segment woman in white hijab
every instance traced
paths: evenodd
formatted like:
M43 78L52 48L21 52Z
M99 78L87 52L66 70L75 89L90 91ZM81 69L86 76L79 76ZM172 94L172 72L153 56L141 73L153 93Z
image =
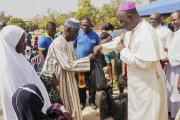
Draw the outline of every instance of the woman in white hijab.
M14 93L19 87L29 83L37 85L41 92L44 99L44 103L43 112L45 112L47 108L51 105L50 102L46 89L34 70L30 64L26 59L23 54L25 49L24 46L25 33L23 29L19 27L12 25L10 25L3 28L0 34L0 56L1 54L0 63L0 86L1 98L3 110L4 120L17 120L17 118L12 106L12 97Z

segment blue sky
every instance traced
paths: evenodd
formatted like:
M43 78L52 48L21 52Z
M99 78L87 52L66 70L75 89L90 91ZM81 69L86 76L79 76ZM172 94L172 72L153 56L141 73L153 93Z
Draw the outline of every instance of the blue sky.
M33 17L38 14L41 15L47 14L46 13L47 9L50 8L58 11L65 12L78 10L77 9L78 0L0 0L0 11L5 11L6 15L10 15L23 18L29 18ZM108 3L111 1L109 0L91 0L93 4L99 7L101 7L104 3Z

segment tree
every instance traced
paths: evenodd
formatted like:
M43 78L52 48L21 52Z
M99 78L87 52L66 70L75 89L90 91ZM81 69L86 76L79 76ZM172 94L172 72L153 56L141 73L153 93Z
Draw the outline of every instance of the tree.
M60 12L62 11L51 10L53 9L47 9L47 12L43 16L37 15L32 19L28 21L24 22L22 19L18 18L14 18L11 20L9 20L8 24L17 24L21 27L31 29L29 30L41 29L45 30L45 25L46 27L47 22L52 21L56 23L58 27L64 24L64 22L67 18L74 17L74 16L81 21L84 17L88 17L92 20L92 24L93 24L95 28L100 28L100 26L104 23L108 23L108 22L115 26L115 28L120 28L121 26L121 25L117 19L116 16L116 11L118 7L118 5L127 0L110 0L111 2L107 4L104 4L101 8L95 7L92 3L91 5L91 0L79 0L78 6L78 10L76 12L62 13ZM2 20L2 18L6 18L10 19L12 17L10 16L6 16L4 11L3 11L1 12L0 13L0 20ZM130 0L134 2L138 2L141 0Z
M101 11L99 13L99 19L100 17L99 22L99 26L100 26L104 23L110 23L116 27L116 28L120 28L121 26L119 23L119 22L116 17L116 11L118 7L119 4L125 1L126 0L111 0L111 3L107 4L104 4L101 9Z
M78 9L75 15L77 19L82 20L83 17L89 17L92 21L92 22L96 28L100 28L101 25L106 22L106 23L108 22L117 27L118 29L121 26L118 21L116 17L116 9L117 9L119 4L125 1L126 0L110 0L112 1L108 4L105 4L101 7L103 8L98 8L91 4L91 0L79 0Z
M26 24L22 19L18 18L11 18L8 22L7 24L10 25L16 25L24 29L26 29Z
M63 25L65 21L67 18L71 18L71 17L75 16L75 12L72 12L68 13L64 13L63 15L63 13L58 17L56 18L56 22L58 26L59 26Z
M26 21L26 29L30 31L34 31L34 30L38 29L38 23L37 25L36 21L32 20L33 21L30 20L28 21Z
M6 16L5 17L5 13L6 12L2 11L0 13L0 21L2 21Z
M6 24L8 20L9 22L9 20L11 17L12 16L7 16L5 13L5 11L0 11L0 21L4 21Z
M47 9L47 14L43 16L38 16L38 20L37 18L36 20L40 29L45 29L46 24L50 21L52 21L56 23L58 27L60 25L58 24L62 24L60 23L65 20L63 20L64 19L64 17L63 14L62 14L59 12L55 10L49 9ZM62 18L63 18L63 19L60 19Z
M89 17L92 21L93 24L96 24L98 18L99 10L99 9L91 4L91 0L79 0L78 6L79 6L77 11L75 15L77 19L81 20L85 17Z

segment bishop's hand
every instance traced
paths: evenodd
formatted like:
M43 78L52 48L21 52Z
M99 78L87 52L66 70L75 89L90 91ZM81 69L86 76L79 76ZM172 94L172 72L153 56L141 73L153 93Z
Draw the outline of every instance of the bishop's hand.
M125 48L124 44L120 43L119 43L115 49L116 52L121 52L122 49Z

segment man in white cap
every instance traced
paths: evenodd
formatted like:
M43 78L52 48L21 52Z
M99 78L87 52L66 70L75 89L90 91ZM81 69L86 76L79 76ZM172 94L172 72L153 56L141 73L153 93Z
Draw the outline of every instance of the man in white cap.
M165 75L160 64L160 60L165 57L164 51L162 46L153 27L147 22L140 17L137 12L136 8L134 4L129 2L127 2L119 6L117 10L117 17L120 22L128 31L125 35L124 44L119 43L116 49L117 52L120 52L121 60L127 64L128 89L128 120L168 120L167 103L167 96L165 84ZM95 48L95 52L101 49L106 49L106 45L102 45Z
M42 73L44 73L49 74L55 78L53 81L54 86L58 87L59 91L59 94L65 107L72 116L73 120L82 120L82 116L81 111L79 97L77 84L74 75L76 71L89 71L90 69L90 59L93 59L94 55L92 54L84 58L77 60L76 59L73 46L70 41L74 41L77 37L80 26L80 22L74 18L70 18L65 21L62 36L56 38L50 46L48 52L42 71Z

